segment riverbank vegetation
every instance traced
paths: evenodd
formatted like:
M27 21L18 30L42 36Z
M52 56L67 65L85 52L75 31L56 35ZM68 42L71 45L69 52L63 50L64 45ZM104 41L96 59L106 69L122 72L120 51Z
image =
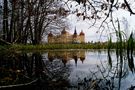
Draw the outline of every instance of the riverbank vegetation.
M47 50L62 49L103 49L107 48L107 45L93 44L48 44L34 45L27 45L29 44L25 45L15 44L14 45L10 45L6 46L8 45L4 46L0 46L1 51L2 49L15 50Z
M26 44L27 45L19 44L5 45L0 45L0 50L6 50L4 49L13 50L22 50L26 51L31 50L47 50L62 49L114 49L118 48L117 49L121 48L124 49L129 48L129 46L131 42L131 40L126 41L128 42L121 42L121 44L120 46L120 42L112 42L108 41L110 42L100 43L101 42L96 43L92 43L78 44L42 44L38 45ZM132 46L132 48L135 48L135 46ZM135 43L135 42L133 42L131 43Z

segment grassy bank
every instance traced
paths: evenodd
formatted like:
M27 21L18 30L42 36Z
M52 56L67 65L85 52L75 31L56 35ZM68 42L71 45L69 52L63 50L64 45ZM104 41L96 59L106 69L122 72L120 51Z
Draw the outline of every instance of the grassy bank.
M125 49L126 47L126 43L118 44L120 43L111 43L107 42L109 43L91 43L87 44L89 43L85 44L47 44L33 45L29 44L25 45L21 44L5 45L5 46L0 45L0 50L6 50L4 49L11 50L25 50L23 51L30 50L47 50L62 49L109 49L107 48L112 49L114 49L119 48L117 49L121 48Z
M12 46L10 45L0 45L0 51L3 51L8 49Z
M5 46L0 46L0 50L8 49L9 50L46 50L61 49L103 49L107 48L107 45L97 44L50 44L36 45L23 45L13 44L15 45Z

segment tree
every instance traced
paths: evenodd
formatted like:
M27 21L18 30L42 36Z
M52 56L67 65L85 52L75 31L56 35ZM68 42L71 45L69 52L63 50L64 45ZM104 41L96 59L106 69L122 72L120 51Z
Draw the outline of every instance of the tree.
M100 27L102 27L103 23L109 18L111 18L111 20L109 21L113 22L113 18L114 18L112 14L113 12L114 11L115 11L121 8L122 9L126 10L126 11L130 12L131 15L134 15L135 14L133 5L134 3L134 1L127 2L129 1L125 0L98 0L100 1L94 0L75 0L76 3L77 1L78 5L83 5L84 9L82 14L81 15L85 16L83 17L84 21L88 15L90 15L89 18L90 19L94 19L95 21L93 24L93 27L95 23L97 19L99 19L103 18L103 19L102 23ZM99 16L99 12L100 13L104 14L105 17L103 17ZM74 2L70 0L67 0L66 3L70 2ZM77 17L78 15L78 14L80 15L78 12Z
M61 12L60 11L62 6L61 6L59 1L55 0L19 0L3 0L4 4L3 2L3 34L2 32L3 37L2 39L8 42L13 43L19 43L26 44L29 42L31 42L33 44L40 44L42 40L43 36L43 35L47 35L47 33L51 30L50 27L54 29L52 30L55 30L60 27L64 27L62 23L60 22L64 22L62 19L64 15L65 14L67 13L65 9L63 7L64 11L62 12ZM59 14L59 18L58 16Z
M8 1L6 0L4 0L4 3L3 8L4 6L3 11L3 40L7 40L8 32Z
M30 21L31 25L30 34L30 38L33 44L40 44L43 37L42 37L45 31L47 34L48 27L51 28L49 27L53 28L52 27L55 29L56 27L52 26L55 24L55 26L57 26L57 28L60 23L61 26L61 23L58 22L62 19L59 15L59 17L55 16L57 15L59 10L58 11L59 7L56 8L57 3L55 2L57 1L51 0L47 1L49 2L40 0L38 1L36 0L34 3L32 2L28 2L30 6L28 7L29 9L27 10L32 10L27 13L29 13L28 17L31 18ZM33 3L34 4L32 5L29 3ZM58 25L57 23L59 23ZM31 13L33 14L30 14Z

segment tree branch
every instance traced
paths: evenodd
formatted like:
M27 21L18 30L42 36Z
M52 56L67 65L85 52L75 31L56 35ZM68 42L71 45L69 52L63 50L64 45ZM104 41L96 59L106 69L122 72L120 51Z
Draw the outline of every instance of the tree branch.
M130 13L131 14L135 14L130 7L127 1L125 0L124 1Z

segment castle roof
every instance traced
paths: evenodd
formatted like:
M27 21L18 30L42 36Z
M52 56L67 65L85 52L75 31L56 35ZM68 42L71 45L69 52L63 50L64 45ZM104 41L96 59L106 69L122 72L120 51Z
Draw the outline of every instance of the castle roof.
M80 35L85 35L83 31L81 31L79 35L82 36Z
M53 37L53 34L50 32L48 35L48 37Z
M77 37L77 34L76 27L74 31L73 37Z
M74 34L75 35L77 35L77 32L75 27Z
M68 32L64 29L66 28L64 28L61 33L62 34L66 34Z

